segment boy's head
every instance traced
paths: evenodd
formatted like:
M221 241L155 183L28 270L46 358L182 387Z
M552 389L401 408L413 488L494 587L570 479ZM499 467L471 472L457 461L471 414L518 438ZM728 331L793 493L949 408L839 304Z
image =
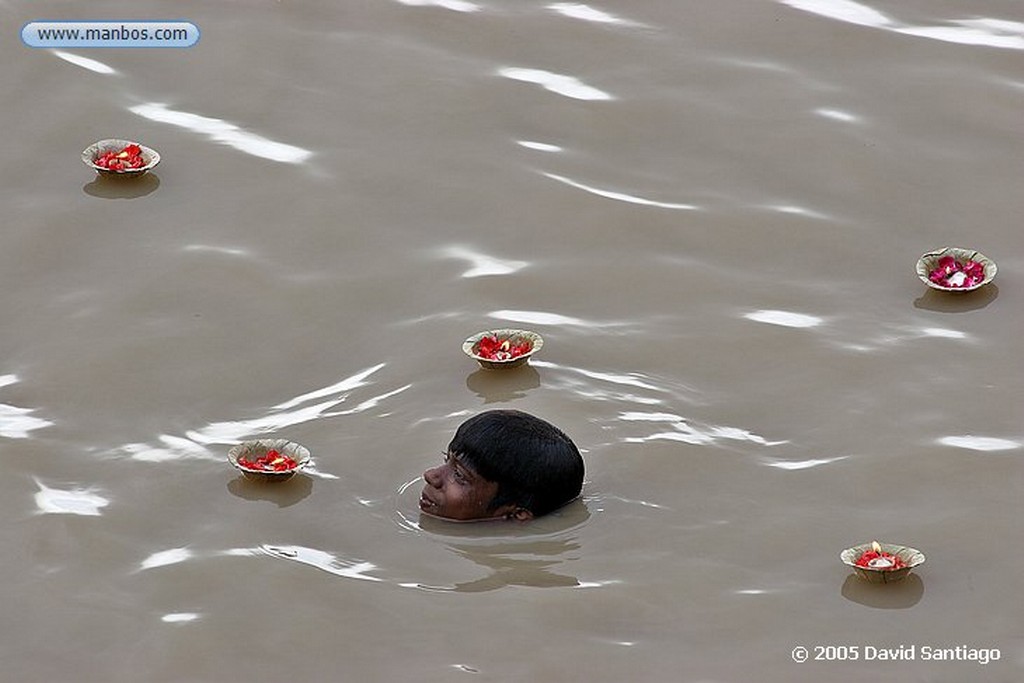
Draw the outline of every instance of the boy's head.
M421 511L434 516L461 521L500 518L526 520L546 514L564 505L579 495L584 477L584 464L578 449L568 436L550 423L523 412L512 410L494 410L479 414L462 423L449 445L444 464L424 472L425 485L420 500Z

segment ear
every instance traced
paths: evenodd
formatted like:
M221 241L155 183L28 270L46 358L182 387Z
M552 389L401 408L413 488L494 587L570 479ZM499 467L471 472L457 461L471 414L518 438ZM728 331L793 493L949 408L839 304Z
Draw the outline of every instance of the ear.
M532 520L534 518L532 511L522 507L516 507L515 509L507 514L506 519L523 522Z

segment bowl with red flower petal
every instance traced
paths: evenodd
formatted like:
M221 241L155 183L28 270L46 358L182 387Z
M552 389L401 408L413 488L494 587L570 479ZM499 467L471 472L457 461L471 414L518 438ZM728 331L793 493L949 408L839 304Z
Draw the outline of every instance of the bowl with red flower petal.
M873 583L891 583L901 581L916 567L924 563L926 558L918 549L896 544L869 542L843 550L840 557L844 564L850 566L859 577Z
M288 480L309 463L311 455L308 449L294 442L284 439L261 439L243 442L231 448L227 456L230 463L240 471L248 479L259 482L277 483Z
M159 163L161 158L158 152L131 140L117 139L103 139L89 146L82 153L82 161L100 175L118 177L139 177L151 170Z
M958 247L946 247L922 255L917 262L916 270L919 277L925 284L934 289L950 292L965 292L977 289L991 282L997 273L997 267L994 261L977 251Z
M541 335L531 331L515 329L494 329L480 332L466 339L463 344L463 351L486 369L511 369L527 363L530 357L542 348L543 342Z

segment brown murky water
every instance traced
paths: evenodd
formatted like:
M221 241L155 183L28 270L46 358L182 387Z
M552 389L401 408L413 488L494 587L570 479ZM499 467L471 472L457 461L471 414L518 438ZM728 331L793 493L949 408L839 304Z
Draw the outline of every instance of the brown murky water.
M166 3L2 3L4 120L0 438L4 588L0 591L3 681L684 681L1018 681L1024 678L1024 622L1020 608L1022 455L1020 346L1024 194L1024 6L1007 0L960 2L816 0L572 4L507 0L177 3L170 14L201 27L201 43L190 50L48 50L23 47L15 32L31 19L168 18ZM418 480L467 414L505 405L533 412L561 425L585 451L588 470L584 499L531 525L447 525L418 518ZM229 445L254 436L288 436L313 450L315 470L274 490L247 485L224 460ZM945 244L977 248L999 262L997 282L970 295L930 292L913 273L918 255ZM494 326L525 326L545 335L545 349L529 368L503 375L480 372L459 350L466 335ZM901 585L863 585L837 559L842 548L876 538L920 547L929 561ZM96 180L77 154L95 139L117 136L139 139L164 154L154 175L131 186ZM936 661L929 649L999 650L999 661ZM797 646L831 661L793 662ZM909 661L880 661L882 648L899 649Z

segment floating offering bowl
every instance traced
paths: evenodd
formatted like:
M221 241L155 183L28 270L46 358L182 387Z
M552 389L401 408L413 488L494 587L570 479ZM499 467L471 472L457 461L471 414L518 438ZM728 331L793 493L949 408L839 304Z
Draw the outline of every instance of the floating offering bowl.
M850 566L859 577L873 583L889 583L901 581L916 567L924 563L926 558L918 549L900 545L872 542L852 547L841 552L840 558L846 565Z
M248 479L259 482L277 483L285 481L291 478L310 461L310 450L298 444L284 439L262 439L243 442L233 447L228 454L228 461Z
M160 154L154 150L133 141L121 139L105 139L92 144L82 152L82 161L101 175L108 176L132 178L141 176L153 169L161 160ZM142 165L136 168L129 167L110 169L96 163L109 153L120 154L125 153L125 151L134 152L134 147L138 148L137 156L141 157ZM130 154L124 158L130 158L134 156Z
M529 358L543 347L543 338L535 332L515 329L495 329L480 332L466 339L463 344L463 351L486 369L509 369L521 366L528 362Z
M996 263L978 251L957 247L947 247L921 255L917 263L916 270L919 277L925 284L934 289L950 292L963 292L975 290L991 282L997 273Z

